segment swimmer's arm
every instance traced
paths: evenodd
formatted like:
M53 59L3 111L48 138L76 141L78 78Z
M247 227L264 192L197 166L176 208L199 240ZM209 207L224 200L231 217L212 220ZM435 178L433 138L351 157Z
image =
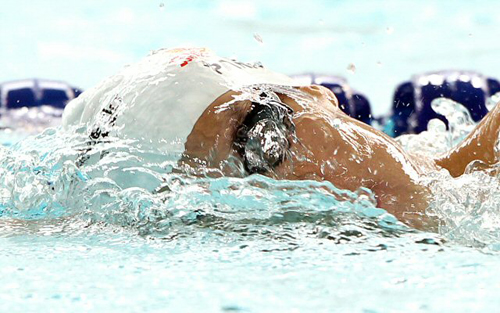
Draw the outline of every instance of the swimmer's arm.
M437 221L433 218L425 214L431 202L431 191L425 186L404 178L399 181L384 182L378 186L372 188L377 200L377 206L382 208L396 217L400 221L411 227L419 229L432 230L436 229Z
M275 173L281 178L290 179L306 179L325 180L329 181L337 187L354 191L361 187L369 188L374 192L378 207L383 208L409 226L421 229L431 229L434 223L425 214L431 199L431 194L428 188L418 181L420 171L392 139L349 117L340 112L337 116L344 124L353 125L340 131L326 120L316 115L305 114L295 121L298 137L300 144L292 145L292 157L275 169ZM346 140L341 134L350 133L351 140Z
M456 177L463 174L467 166L471 161L478 160L485 162L488 165L492 165L498 162L498 158L495 154L495 145L499 137L500 125L500 105L497 104L483 119L473 131L457 146L451 150L445 155L435 160L436 164L448 170L452 176Z
M349 117L340 110L334 95L324 88L315 86L299 88L317 100L309 104L315 107L313 114L302 113L295 120L296 130L300 143L292 146L292 159L278 167L275 171L279 176L289 179L308 179L327 180L331 182L337 187L354 191L360 187L369 188L374 192L378 207L385 209L407 225L420 229L433 229L436 222L425 214L431 200L431 192L426 186L419 182L420 175L433 167L433 161L422 158L414 158L409 155L391 138L379 131L361 122ZM301 110L289 99L283 100L297 112ZM343 126L338 128L332 125L330 120L338 119ZM293 160L293 155L307 157Z

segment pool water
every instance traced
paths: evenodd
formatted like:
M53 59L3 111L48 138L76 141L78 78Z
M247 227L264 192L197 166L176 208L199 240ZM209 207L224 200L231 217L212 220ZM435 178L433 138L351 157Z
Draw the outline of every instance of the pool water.
M461 312L494 311L500 305L498 297L498 256L485 254L473 249L451 244L442 245L430 244L426 234L408 234L401 237L370 236L364 239L341 243L324 238L314 238L283 226L272 236L256 236L250 238L212 229L199 229L189 236L180 236L173 240L158 240L141 238L122 229L103 227L80 229L74 235L45 225L35 232L12 235L1 240L2 309L6 311L15 311L22 307L24 311L113 311L135 312L139 311L226 312L395 312L405 311L430 312L454 311Z
M160 151L140 141L110 138L89 149L88 129L82 125L66 130L51 127L40 134L20 140L30 133L22 130L0 133L0 140L9 147L0 147L0 312L10 312L367 312L496 312L500 307L500 178L476 172L454 179L442 171L425 178L436 196L428 212L443 221L437 233L408 228L382 209L374 207L370 191L349 192L324 182L300 181L278 181L256 175L245 178L197 178L174 171L183 145ZM481 5L468 1L453 6L447 2L406 2L390 1L387 6L375 1L354 2L318 1L304 14L303 2L294 1L292 6L279 7L268 1L258 1L273 11L258 9L249 24L223 12L223 18L214 18L203 9L189 7L182 13L158 17L173 24L159 27L160 19L149 26L171 40L168 45L179 45L179 38L197 45L207 44L230 55L234 51L242 60L262 60L266 66L291 74L313 70L346 75L352 85L370 97L375 115L387 114L395 86L417 72L451 68L476 69L495 77L498 73L495 53L499 42L491 39L499 25L493 14L499 2ZM406 150L436 154L445 151L469 132L471 123L453 102L436 102L436 108L449 109L448 120L457 127L448 133L439 122L432 123L429 132L397 139ZM207 37L200 41L198 28L192 28L185 14L215 26L206 29ZM230 28L234 31L209 39L208 33L220 34ZM356 73L345 71L350 62L356 65ZM264 44L255 42L254 33L263 37ZM249 34L243 41L239 31L243 29ZM140 36L131 36L134 48ZM213 5L225 11L227 6L218 3ZM166 39L157 36L154 45ZM83 69L72 67L79 76Z

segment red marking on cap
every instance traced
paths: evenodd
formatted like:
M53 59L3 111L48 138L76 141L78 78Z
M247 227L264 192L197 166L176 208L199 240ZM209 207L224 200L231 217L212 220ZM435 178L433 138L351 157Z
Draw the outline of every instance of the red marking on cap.
M188 56L186 60L183 62L182 62L180 66L183 67L189 64L189 62L191 62L194 58L196 56L191 55L189 56Z

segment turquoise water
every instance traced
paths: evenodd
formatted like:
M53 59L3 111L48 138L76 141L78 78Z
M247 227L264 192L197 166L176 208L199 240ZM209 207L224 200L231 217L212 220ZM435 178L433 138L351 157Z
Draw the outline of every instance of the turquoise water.
M404 226L383 210L373 207L370 191L352 192L338 189L331 184L309 181L277 181L257 175L244 178L196 178L173 172L179 152L174 146L171 153L160 153L151 147L137 142L114 139L96 144L90 151L85 126L68 132L50 128L37 137L31 137L14 146L0 149L0 273L2 284L0 295L2 311L109 311L132 312L142 311L205 312L392 312L493 311L500 306L499 241L498 180L470 174L454 180L449 177L434 177L434 188L441 188L434 212L450 222L437 233L422 232ZM436 132L408 138L408 142L426 141L425 136L433 135L434 139L453 134ZM469 198L461 203L452 192ZM82 161L82 150L91 156ZM445 190L445 186L456 186L455 190Z
M52 232L50 226L36 233L12 235L1 239L1 275L4 282L0 297L4 311L52 311L100 311L135 312L139 311L200 312L397 312L405 311L418 312L493 312L499 307L498 290L499 286L498 257L451 244L442 246L422 243L423 234L406 235L399 237L372 236L347 243L337 243L332 240L315 238L296 231L286 231L286 226L280 226L277 236L240 236L210 229L196 229L196 233L169 241L143 239L122 229L106 228L80 230L78 234Z

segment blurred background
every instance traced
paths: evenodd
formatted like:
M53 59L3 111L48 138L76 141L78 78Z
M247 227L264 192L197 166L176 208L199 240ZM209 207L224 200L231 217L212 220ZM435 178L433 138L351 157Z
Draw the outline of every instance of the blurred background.
M81 89L87 89L127 64L138 60L153 50L166 47L191 46L207 46L222 56L234 57L242 61L260 61L268 68L289 74L312 72L344 76L351 86L369 97L374 115L386 114L390 109L395 87L413 74L444 69L476 70L490 76L500 76L500 64L497 60L500 50L500 20L495 12L500 12L500 1L446 1L442 0L392 1L360 0L356 1L312 0L303 1L235 0L109 0L105 1L59 0L32 1L24 0L2 0L0 14L0 82L37 77L65 81Z

